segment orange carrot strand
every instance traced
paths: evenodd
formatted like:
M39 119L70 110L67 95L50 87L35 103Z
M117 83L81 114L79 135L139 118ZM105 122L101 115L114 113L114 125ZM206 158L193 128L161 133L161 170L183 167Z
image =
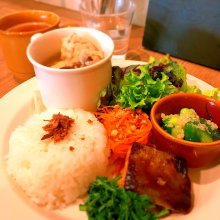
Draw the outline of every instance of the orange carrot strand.
M121 167L122 161L124 161L127 153L131 147L134 142L138 142L142 144L148 144L149 138L151 131L152 125L149 119L148 115L141 110L134 110L127 108L122 108L117 105L113 106L105 106L99 109L95 114L97 118L104 125L107 134L108 140L107 144L110 149L112 153L111 157L116 164L117 167Z

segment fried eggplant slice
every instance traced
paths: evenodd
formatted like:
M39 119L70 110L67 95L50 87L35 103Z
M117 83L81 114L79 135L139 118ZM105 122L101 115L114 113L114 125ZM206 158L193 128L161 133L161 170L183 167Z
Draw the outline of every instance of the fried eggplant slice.
M128 153L126 161L124 170L122 174L122 184L126 190L134 191L134 192L150 196L154 202L158 205L162 206L169 209L173 212L178 213L187 213L190 211L192 203L191 194L191 182L188 176L187 168L186 163L183 159L170 154L166 152L160 151L153 147L136 143L134 143L131 148L130 152Z

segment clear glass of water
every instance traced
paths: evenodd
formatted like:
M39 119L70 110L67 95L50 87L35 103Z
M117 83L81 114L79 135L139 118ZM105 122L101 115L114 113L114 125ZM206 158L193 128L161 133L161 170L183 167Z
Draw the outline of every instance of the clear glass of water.
M115 48L114 51L113 58L121 59L125 59L126 54L128 49L128 45L130 36L132 20L134 14L135 8L135 0L81 0L80 10L81 14L82 20L83 25L88 27L97 29L106 33L113 39Z

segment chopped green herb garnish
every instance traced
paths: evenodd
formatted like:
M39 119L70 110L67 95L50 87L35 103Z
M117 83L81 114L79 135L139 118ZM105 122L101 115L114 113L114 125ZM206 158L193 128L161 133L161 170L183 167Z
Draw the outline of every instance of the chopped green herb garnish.
M138 194L130 191L126 191L125 189L118 186L117 181L121 178L117 177L110 181L105 177L97 177L95 181L91 185L89 189L89 194L88 198L84 204L80 205L80 211L86 211L88 216L88 220L156 220L169 214L169 210L163 208L162 210L156 212L156 205L152 203L151 199L147 196Z

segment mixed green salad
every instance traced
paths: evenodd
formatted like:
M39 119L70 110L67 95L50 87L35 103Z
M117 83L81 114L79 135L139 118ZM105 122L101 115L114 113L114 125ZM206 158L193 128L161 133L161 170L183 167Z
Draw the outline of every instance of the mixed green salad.
M150 110L153 104L161 98L170 94L181 92L196 93L203 94L218 99L219 90L215 89L206 91L201 91L197 86L193 85L188 85L186 79L187 74L185 68L180 64L175 61L171 60L168 55L158 60L151 57L147 64L143 65L133 65L123 68L118 66L114 66L112 70L112 80L108 87L101 92L100 99L98 105L114 105L118 104L122 107L128 107L133 109L140 108L146 111Z

